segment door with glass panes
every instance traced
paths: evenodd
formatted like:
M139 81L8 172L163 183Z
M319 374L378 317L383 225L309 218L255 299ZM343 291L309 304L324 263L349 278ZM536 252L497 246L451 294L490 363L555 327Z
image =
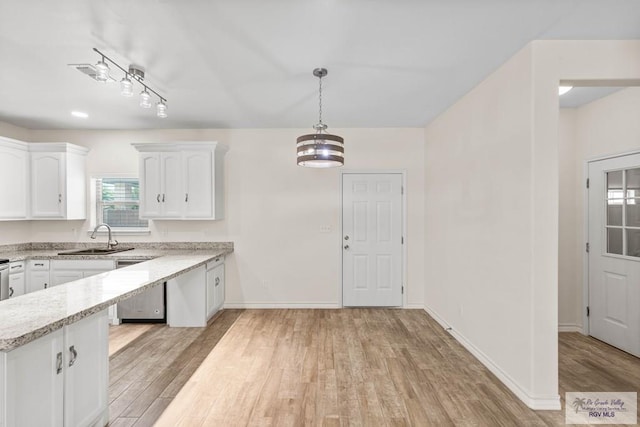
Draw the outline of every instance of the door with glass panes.
M635 154L589 162L588 216L589 270L589 333L594 337L637 356L640 356L640 154Z

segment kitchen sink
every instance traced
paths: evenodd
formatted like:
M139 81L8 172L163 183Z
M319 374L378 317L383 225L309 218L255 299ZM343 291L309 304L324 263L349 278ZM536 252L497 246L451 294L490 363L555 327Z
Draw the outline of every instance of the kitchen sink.
M127 248L109 248L111 249L103 248L94 248L74 250L73 251L59 252L58 255L99 255L116 253L130 250L134 249L132 246Z

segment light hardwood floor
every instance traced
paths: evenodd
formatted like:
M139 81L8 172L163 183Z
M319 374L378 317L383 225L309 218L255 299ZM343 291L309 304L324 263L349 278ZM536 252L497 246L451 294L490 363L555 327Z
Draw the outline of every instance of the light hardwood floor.
M192 375L173 369L154 378L147 378L132 366L128 375L140 378L131 392L131 381L122 373L112 380L112 425L205 426L286 425L441 426L526 426L564 425L564 411L532 411L523 404L484 367L422 310L346 309L342 310L225 310L220 318L205 330L217 337L199 349L200 367L191 366ZM638 391L640 387L640 360L596 340L577 334L560 334L560 396L566 391ZM162 354L161 358L183 360L177 366L185 366L184 359L192 359L190 346L198 345L199 336L184 330L181 334L166 328L154 338L146 334L132 344L147 340L137 351L138 357L146 359L143 353ZM132 400L132 394L147 396ZM178 344L184 341L192 342L187 346ZM185 385L179 393L178 382ZM209 346L213 350L203 356Z
M109 335L109 356L111 356L123 348L154 327L161 327L160 325L148 324L124 324L116 326L110 326Z

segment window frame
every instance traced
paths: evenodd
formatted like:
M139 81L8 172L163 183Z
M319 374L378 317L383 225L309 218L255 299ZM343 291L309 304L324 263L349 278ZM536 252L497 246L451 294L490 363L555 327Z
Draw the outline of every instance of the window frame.
M86 231L89 234L93 233L95 227L99 224L98 219L98 205L97 180L102 179L137 179L140 184L140 177L135 174L123 174L103 173L101 174L92 174L89 180L89 221L90 229ZM147 227L111 227L113 233L121 235L125 234L130 235L147 235L151 233L151 228L150 220L147 220ZM99 235L108 234L106 228L102 227L97 232ZM138 200L138 206L140 206L140 200Z

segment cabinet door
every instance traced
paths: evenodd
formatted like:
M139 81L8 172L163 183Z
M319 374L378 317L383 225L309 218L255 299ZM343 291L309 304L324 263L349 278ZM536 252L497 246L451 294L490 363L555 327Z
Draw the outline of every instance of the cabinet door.
M10 298L19 296L25 294L25 276L24 271L20 273L10 274L9 277L9 296Z
M63 426L63 377L64 373L63 362L63 330L58 330L7 353L6 354L6 385L5 389L6 413L6 426Z
M225 298L225 269L224 263L216 268L216 272L214 281L215 291L215 310L218 311L223 307Z
M31 153L31 183L32 193L31 206L31 216L34 218L64 218L66 213L64 208L66 204L65 183L65 157L64 153L44 153Z
M207 319L211 318L219 309L221 309L224 303L224 264L222 264L207 270L206 285L206 301Z
M141 153L139 162L140 176L140 218L156 218L161 216L161 199L160 176L161 170L160 157L160 153Z
M29 272L29 279L27 285L27 291L32 292L48 288L50 286L50 282L49 271L47 270L45 271L33 271Z
M65 327L64 342L64 367L65 371L64 394L64 426L85 426L97 424L104 425L104 423L96 423L96 421L105 416L108 404L108 322L107 311L105 310Z
M53 270L51 274L51 283L53 287L59 285L76 280L84 278L82 270Z
M170 152L161 154L161 160L162 164L161 171L161 183L162 193L161 200L163 218L179 218L183 215L184 197L182 186L181 163L181 154L178 152Z
M27 202L29 193L28 188L28 152L13 148L0 146L0 184L0 200L7 202L0 204L0 219L23 219L27 217Z
M215 285L215 268L213 269L208 269L206 275L206 307L207 319L211 318L214 313L216 312L215 295L216 290Z
M212 152L200 151L184 151L182 155L185 207L184 216L188 218L211 218L213 215L213 177Z

